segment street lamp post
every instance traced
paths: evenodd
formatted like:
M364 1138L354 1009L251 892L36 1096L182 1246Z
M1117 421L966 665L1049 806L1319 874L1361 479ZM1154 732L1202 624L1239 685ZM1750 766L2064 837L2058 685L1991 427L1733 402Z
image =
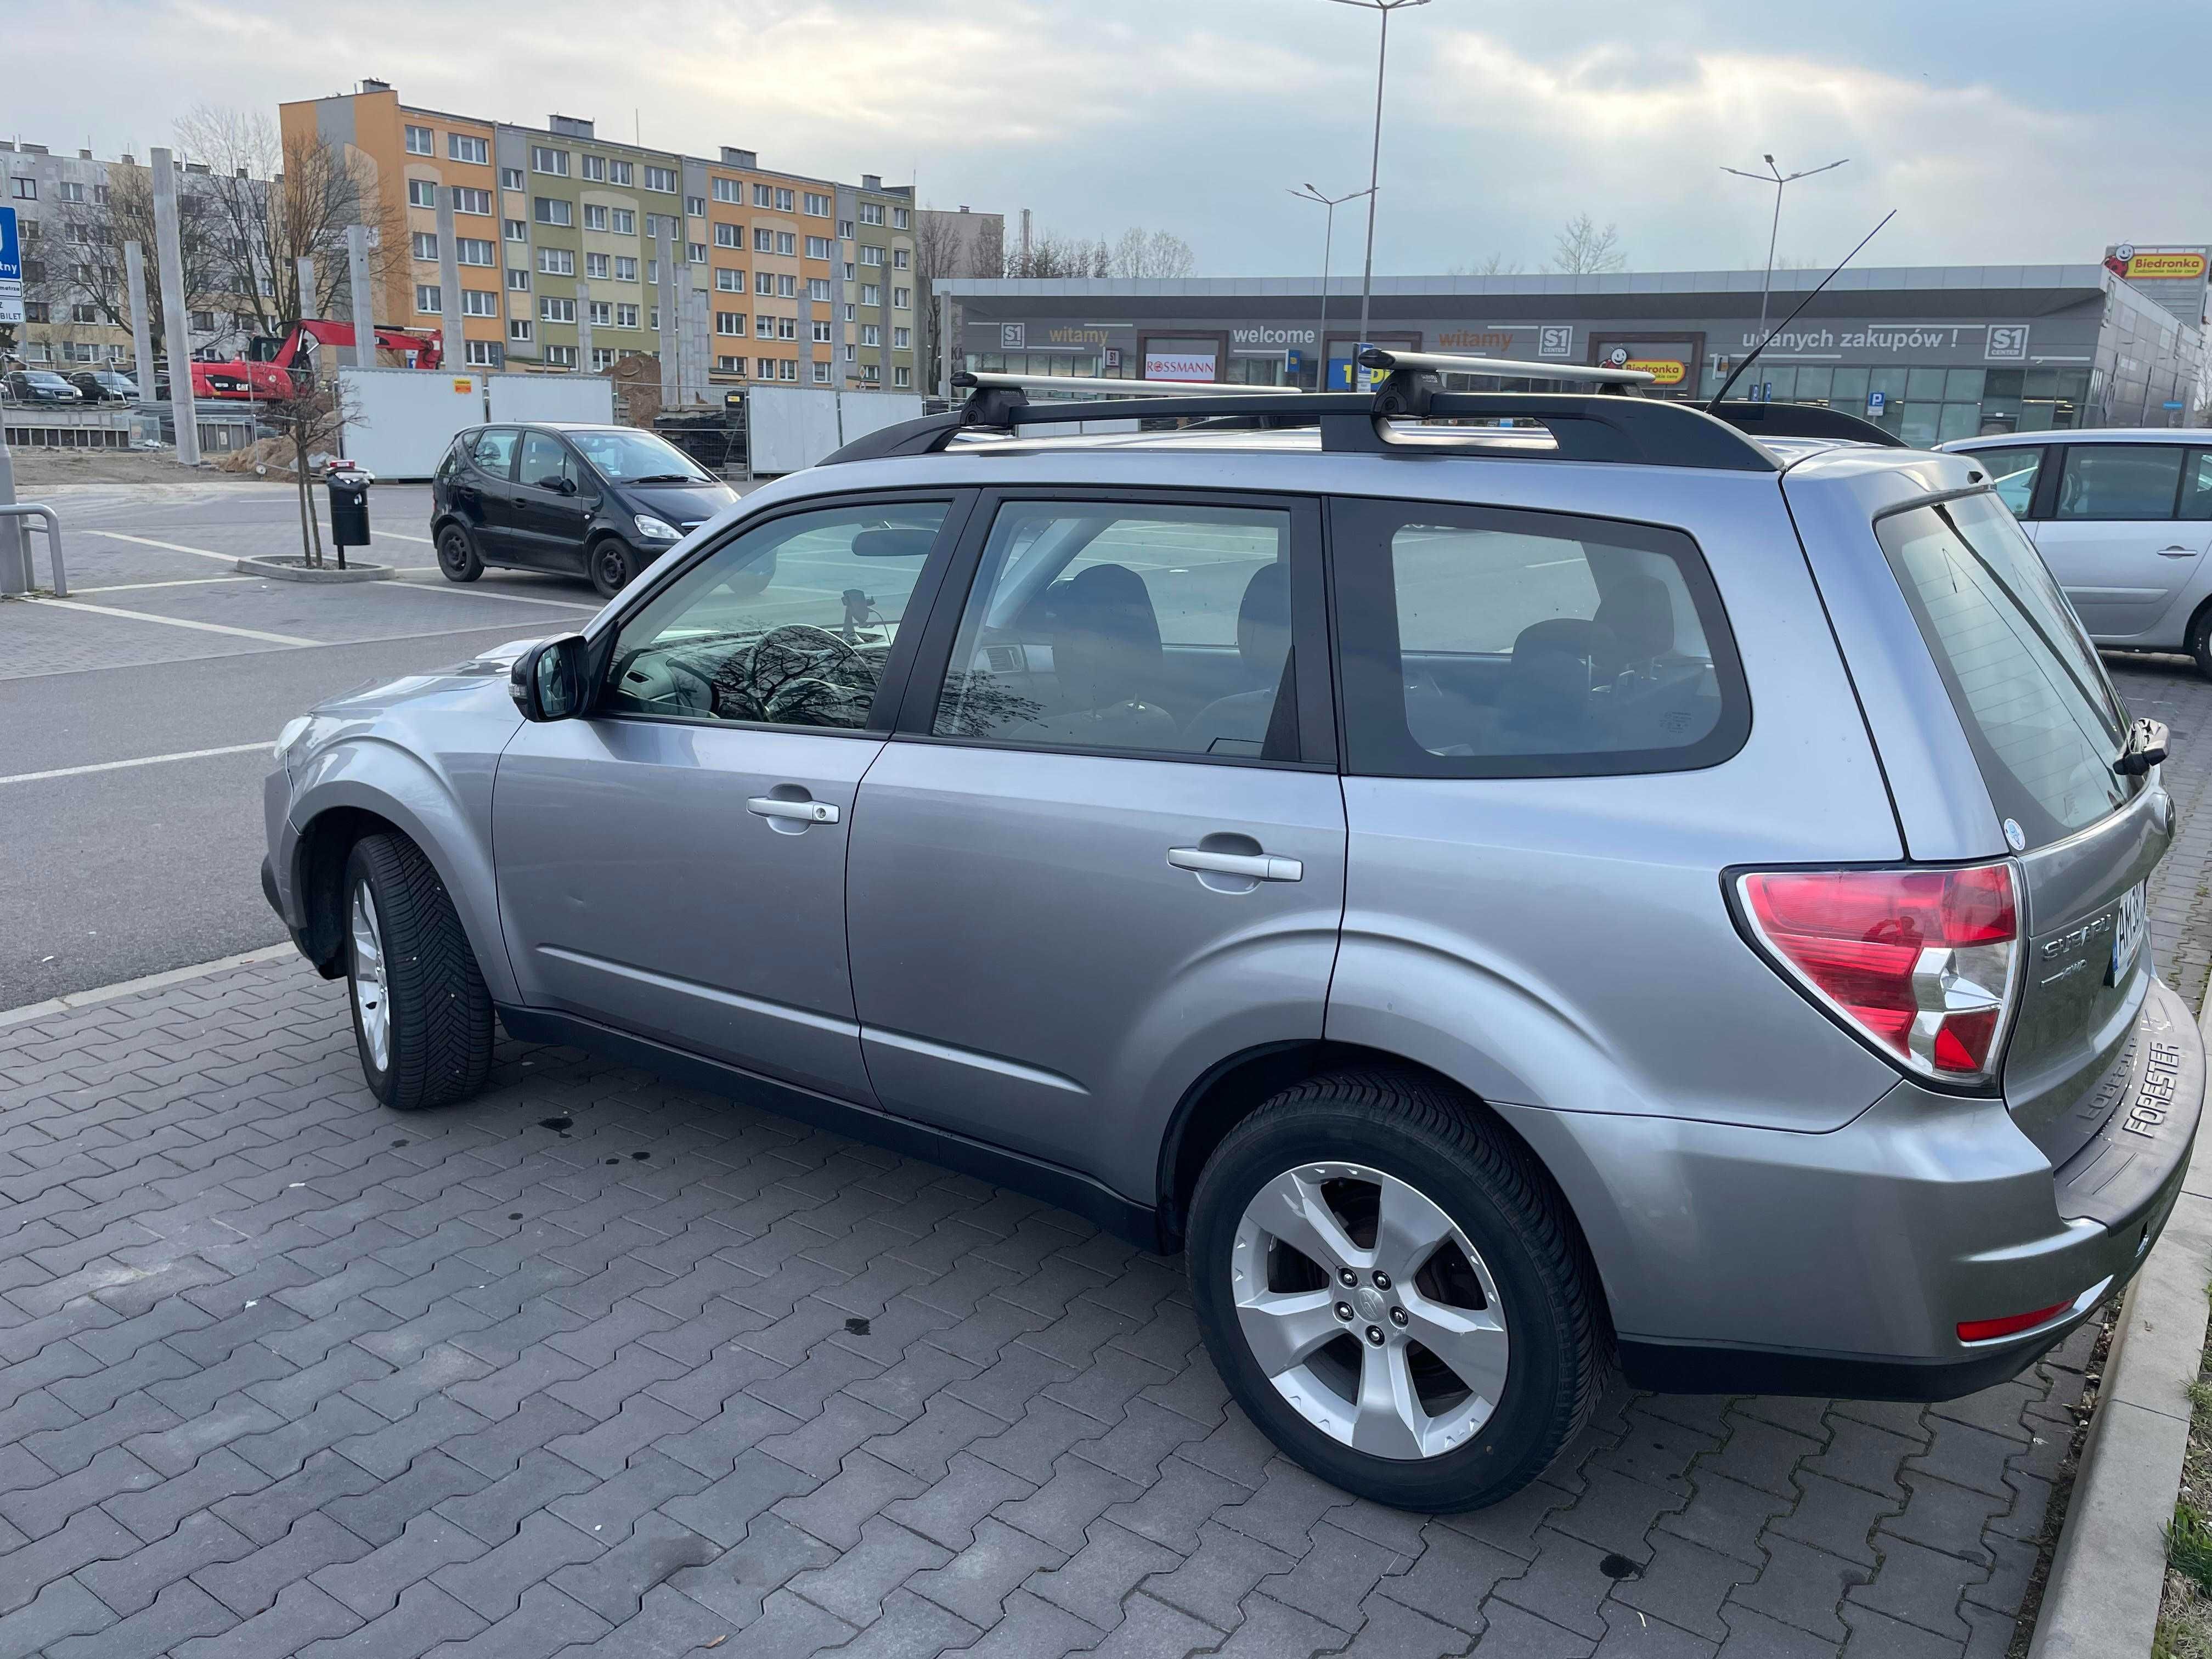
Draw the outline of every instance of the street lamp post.
M1366 345L1370 320L1376 194L1379 185L1379 155L1382 125L1389 20L1394 10L1428 3L1430 0L1334 0L1338 3L1358 6L1379 12L1381 27L1378 47L1376 92L1370 161L1370 182L1367 191L1368 206L1358 348Z
M1324 251L1322 271L1321 313L1317 343L1320 356L1317 366L1317 388L1327 391L1328 294L1333 237L1334 207L1362 196L1372 197L1372 187L1334 198L1324 195L1309 181L1301 189L1287 191L1296 198L1318 202L1326 208Z
M1770 246L1762 286L1762 298L1759 336L1765 338L1771 277L1778 234L1778 222L1783 191L1788 183L1844 166L1850 158L1785 175L1780 173L1771 153L1763 156L1768 170L1765 174L1723 166L1721 171L1775 187L1775 201L1770 234Z

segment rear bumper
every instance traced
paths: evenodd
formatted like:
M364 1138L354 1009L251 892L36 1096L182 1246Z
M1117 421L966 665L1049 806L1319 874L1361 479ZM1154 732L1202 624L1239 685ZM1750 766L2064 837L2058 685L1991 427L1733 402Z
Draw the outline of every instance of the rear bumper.
M1583 1225L1609 1297L1625 1370L1638 1385L1681 1391L1767 1392L1924 1400L1954 1397L2013 1376L2063 1337L2137 1271L2180 1194L2203 1102L2206 1055L2195 1021L2169 987L2155 983L2140 1015L2132 1066L2106 1126L2064 1168L2055 1171L1996 1101L1959 1100L1904 1081L1853 1122L1826 1135L1499 1106L1559 1178ZM2020 1335L1973 1344L1958 1340L1958 1325L2063 1304L2065 1310Z

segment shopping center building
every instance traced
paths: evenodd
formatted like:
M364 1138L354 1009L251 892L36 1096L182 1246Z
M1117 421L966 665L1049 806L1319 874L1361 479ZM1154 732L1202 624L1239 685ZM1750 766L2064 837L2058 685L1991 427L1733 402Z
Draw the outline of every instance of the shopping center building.
M1869 416L1917 445L1995 431L2114 425L2181 425L2204 419L2206 249L2161 248L2154 259L2121 245L2100 264L1846 269L1777 338L1729 395L1820 404ZM940 301L955 307L956 368L1348 387L1361 305L1357 278L1333 280L1325 306L1318 278L1257 279L968 279L939 284ZM1625 362L1652 371L1656 395L1709 398L1761 337L1762 272L1753 270L1605 275L1377 278L1366 337L1375 344L1565 364ZM1775 271L1768 314L1778 325L1822 279L1822 270Z

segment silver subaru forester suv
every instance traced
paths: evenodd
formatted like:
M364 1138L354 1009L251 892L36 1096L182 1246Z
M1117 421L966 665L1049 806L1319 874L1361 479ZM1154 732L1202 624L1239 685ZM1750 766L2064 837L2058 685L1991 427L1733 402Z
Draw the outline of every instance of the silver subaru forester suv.
M2204 1056L2191 1014L2153 972L2144 884L2174 834L2160 726L2130 720L2075 615L1974 458L1913 452L1844 416L1761 404L1712 414L1632 394L1444 391L1437 361L1382 354L1377 390L1303 397L1224 388L1184 403L1029 401L1018 384L983 384L961 409L885 429L727 509L574 634L333 701L287 727L266 791L266 891L309 961L349 982L362 1071L388 1107L449 1106L484 1085L495 1033L598 1051L1045 1199L1186 1262L1206 1341L1238 1403L1294 1459L1351 1492L1425 1510L1492 1504L1534 1478L1577 1429L1614 1368L1648 1388L1942 1399L2013 1376L2129 1279L2176 1201L2203 1100Z

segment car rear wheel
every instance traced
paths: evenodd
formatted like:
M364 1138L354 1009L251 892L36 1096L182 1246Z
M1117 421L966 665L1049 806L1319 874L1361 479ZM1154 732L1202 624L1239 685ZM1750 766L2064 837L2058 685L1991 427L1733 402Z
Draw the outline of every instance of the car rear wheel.
M2212 679L2212 604L2207 604L2191 619L2185 647L2194 659L2200 673Z
M343 893L347 978L358 1054L365 1079L380 1102L396 1109L414 1109L459 1101L479 1091L488 1073L493 1045L493 1011L489 992L447 891L422 851L402 836L376 834L356 842L347 860Z
M1279 1095L1230 1133L1208 1161L1194 1195L1187 1257L1201 1329L1217 1365L1244 1412L1295 1461L1348 1492L1397 1507L1434 1511L1465 1510L1498 1502L1533 1480L1589 1417L1604 1383L1604 1328L1591 1270L1559 1195L1522 1148L1478 1122L1468 1103L1423 1079L1383 1073L1344 1073L1310 1080Z
M628 546L615 538L607 537L594 544L589 553L588 568L595 589L602 598L611 599L635 579L638 567L635 556Z
M448 580L459 583L474 582L483 574L485 567L468 531L459 524L450 524L440 532L437 540L437 556L441 570Z

